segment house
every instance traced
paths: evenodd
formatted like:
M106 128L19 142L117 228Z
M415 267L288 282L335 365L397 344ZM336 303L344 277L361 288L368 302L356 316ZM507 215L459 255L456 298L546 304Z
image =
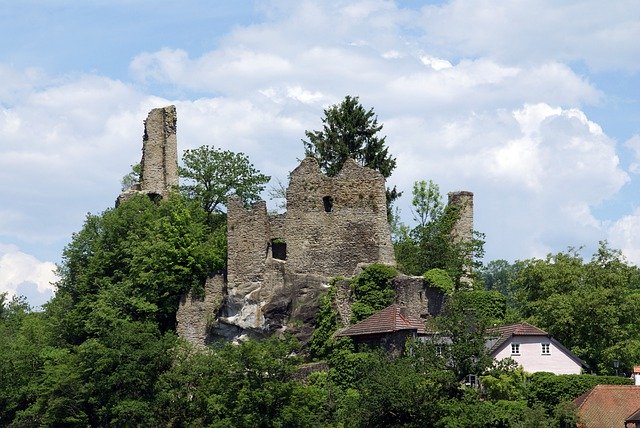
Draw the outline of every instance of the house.
M635 428L640 427L640 386L630 385L597 385L573 401L578 409L578 413L580 421L578 428Z
M518 323L490 329L488 333L493 337L486 342L489 353L494 359L499 360L510 358L517 362L527 372L531 373L543 371L558 374L580 374L583 367L587 367L586 363L576 356L548 333L528 323Z
M634 384L640 386L640 365L638 366L634 366L632 374L632 377L634 381Z
M405 308L397 304L393 304L367 318L336 333L336 337L351 337L356 344L362 344L376 346L381 346L386 349L390 354L399 355L403 352L407 339L414 338L425 334L425 330L424 321L411 317Z

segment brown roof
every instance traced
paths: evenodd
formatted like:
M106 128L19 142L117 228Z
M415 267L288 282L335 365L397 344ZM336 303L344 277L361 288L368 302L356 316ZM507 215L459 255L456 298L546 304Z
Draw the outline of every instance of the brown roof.
M497 336L496 342L492 344L489 350L489 354L499 349L507 340L513 336L550 336L548 333L528 323L521 323L513 324L492 328L487 330L487 334Z
M573 401L578 408L580 419L586 428L598 428L623 427L626 420L635 411L640 409L640 386L630 385L598 385Z
M633 371L633 373L640 373L640 365L638 366L634 366Z
M640 407L638 410L631 415L626 418L625 422L640 422Z
M358 323L351 326L339 332L336 336L355 336L396 332L403 330L416 330L416 332L421 334L425 332L424 322L418 319L411 318L400 305L393 304L381 310Z

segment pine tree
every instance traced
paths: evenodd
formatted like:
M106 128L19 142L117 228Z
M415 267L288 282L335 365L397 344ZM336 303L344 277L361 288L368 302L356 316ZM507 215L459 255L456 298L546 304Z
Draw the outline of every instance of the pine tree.
M359 164L378 171L387 179L396 167L396 159L389 154L386 144L386 136L379 137L378 134L384 126L378 123L377 117L372 108L367 110L359 103L359 98L347 95L341 103L333 105L324 110L323 127L322 131L304 131L309 141L303 140L306 155L316 158L323 172L330 176L338 174L347 158L351 157ZM387 190L387 199L388 211L392 202L401 195L395 188Z

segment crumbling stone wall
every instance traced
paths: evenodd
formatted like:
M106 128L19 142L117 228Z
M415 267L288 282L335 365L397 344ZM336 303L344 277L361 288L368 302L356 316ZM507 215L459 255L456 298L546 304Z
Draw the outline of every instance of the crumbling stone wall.
M448 205L460 206L460 215L452 231L452 236L455 242L469 242L472 240L473 226L473 193L468 191L457 191L448 193Z
M224 291L225 285L223 275L220 274L211 276L206 280L204 288L204 296L200 297L193 296L191 292L182 296L176 316L177 324L177 334L192 343L198 346L203 346L207 341L211 326L215 325L216 321L216 316L220 310L224 301Z
M471 242L473 238L473 193L468 191L458 191L448 193L448 205L459 206L459 217L453 228L451 235L454 242L458 243ZM465 255L466 262L463 268L464 273L460 279L463 284L471 284L472 280L472 262L473 254L470 253Z
M177 144L176 133L177 116L175 106L171 105L166 107L153 109L149 113L147 118L144 122L144 128L140 182L120 194L116 201L116 206L136 194L142 193L152 196L166 196L169 191L178 184Z
M352 275L359 263L377 263L395 264L392 244L386 212L386 197L384 177L376 171L358 165L352 160L347 160L339 174L334 177L328 177L321 172L315 159L307 158L290 174L290 182L287 192L287 208L285 226L288 270L299 273L311 273L327 276Z
M303 323L300 329L301 336L308 335L319 305L320 296L326 288L330 277L352 275L360 263L376 263L395 264L386 210L386 194L384 177L376 171L358 165L349 159L336 177L328 177L322 173L315 158L306 158L291 174L287 194L287 213L269 216L263 200L246 209L238 198L231 198L228 203L227 220L228 233L227 286L228 293L224 316L220 319L221 325L272 332L284 328L295 329L291 321ZM220 335L229 336L228 331L221 331Z
M178 184L176 126L177 118L175 105L152 109L144 123L143 152L141 163L141 190L147 193L165 195L167 191Z
M442 312L445 296L443 292L436 288L429 286L422 276L412 276L400 275L393 279L393 286L395 290L396 296L395 302L399 304L406 309L411 318L422 318L424 319L438 315Z

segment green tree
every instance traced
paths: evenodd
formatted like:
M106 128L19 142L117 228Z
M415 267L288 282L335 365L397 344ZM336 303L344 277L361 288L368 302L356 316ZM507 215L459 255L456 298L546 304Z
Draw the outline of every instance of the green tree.
M400 271L413 275L421 275L432 269L441 269L447 271L456 286L460 286L460 280L470 263L476 269L481 266L480 260L484 253L483 247L484 243L482 234L475 232L473 238L470 242L456 242L452 236L452 231L460 216L460 206L454 205L443 206L442 199L438 185L432 182L423 180L414 183L412 200L414 220L417 224L413 229L406 226L400 227L394 243L394 248L397 264Z
M180 187L187 195L199 201L207 213L222 212L222 207L226 206L227 200L230 195L235 193L248 204L258 199L270 177L262 174L255 168L246 155L216 148L205 145L195 149L185 151L182 158L184 166L179 167L180 176L188 182Z
M131 166L131 171L122 178L121 183L121 190L124 191L129 189L136 184L140 182L141 178L141 165L142 164L138 163Z
M626 262L619 251L611 249L602 241L598 252L586 263L576 249L549 255L544 259L532 259L516 262L517 267L510 280L508 304L517 311L520 317L547 331L581 358L587 362L591 369L603 374L610 374L614 372L612 361L618 359L621 363L620 371L629 371L634 359L640 358L637 334L640 324L635 315L640 309L640 269Z
M226 240L223 222L214 226L200 205L177 194L156 203L143 195L139 195L100 215L88 215L83 229L74 236L71 243L64 250L62 263L59 267L60 281L55 299L67 306L61 313L61 332L71 344L79 344L88 338L109 330L113 322L118 319L139 320L152 320L159 323L162 331L174 329L176 311L181 294L201 287L207 275L224 267L226 256Z
M487 319L476 309L467 305L466 292L460 291L453 293L446 301L443 315L436 318L435 322L437 329L443 337L448 338L449 343L444 347L443 352L446 368L452 372L457 380L461 381L468 375L472 374L478 376L484 373L492 363L492 359L488 354L485 347L486 337Z
M393 301L395 294L391 281L398 274L396 270L389 266L381 264L371 264L365 268L362 272L352 279L351 283L351 287L353 291L352 316L352 322L355 323L360 321L380 310L390 305Z
M377 134L382 130L383 125L378 123L377 117L372 108L367 110L363 107L358 98L347 95L341 103L333 105L324 110L323 127L322 131L305 131L308 140L302 140L305 148L305 155L313 157L317 160L323 172L330 176L335 176L341 170L346 159L352 158L359 164L378 171L386 178L390 177L396 166L396 159L390 155L386 143L386 137L381 137ZM400 195L395 186L393 189L387 189L387 203L389 216L391 216L391 205Z

